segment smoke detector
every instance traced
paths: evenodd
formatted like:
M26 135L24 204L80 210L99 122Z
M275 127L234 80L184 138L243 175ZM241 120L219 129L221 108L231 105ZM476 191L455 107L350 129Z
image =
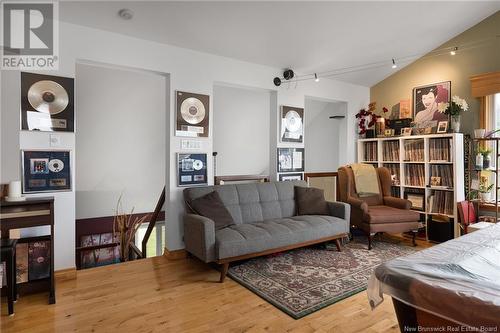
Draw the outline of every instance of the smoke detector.
M128 20L132 19L134 14L130 9L125 8L118 11L118 16L123 19L126 20Z

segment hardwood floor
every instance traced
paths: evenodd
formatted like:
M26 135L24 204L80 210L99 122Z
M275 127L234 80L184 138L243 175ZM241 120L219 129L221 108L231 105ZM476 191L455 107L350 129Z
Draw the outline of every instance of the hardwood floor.
M11 317L6 316L6 302L2 302L1 332L208 332L400 332L390 298L386 298L382 305L371 311L364 291L296 321L229 278L223 284L219 283L219 272L193 258L170 261L164 257L155 257L149 259L79 271L76 279L58 282L56 291L57 305L47 305L46 294L40 294L21 297L15 305L15 315Z

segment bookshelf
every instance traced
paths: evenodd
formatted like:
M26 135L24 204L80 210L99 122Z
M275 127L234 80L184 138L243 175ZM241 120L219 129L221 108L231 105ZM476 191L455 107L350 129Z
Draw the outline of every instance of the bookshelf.
M412 208L421 214L422 227L419 233L419 238L434 241L441 241L460 236L460 229L457 205L456 203L465 200L464 165L464 145L463 134L459 133L420 135L363 139L359 139L357 145L357 162L371 164L377 167L387 167L393 176L392 192L394 196L409 199L413 202L418 202L421 197L421 206Z

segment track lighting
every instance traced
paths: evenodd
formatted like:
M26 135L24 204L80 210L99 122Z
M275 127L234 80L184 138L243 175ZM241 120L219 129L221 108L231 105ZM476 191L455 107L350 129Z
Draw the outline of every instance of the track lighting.
M392 67L393 69L397 68L397 63L396 65L395 60L393 57L392 62Z
M456 56L456 52L458 49L458 47L454 47L452 51L450 51L450 55L454 56L455 54Z
M315 82L319 82L319 79L316 72L315 74L314 72Z
M275 86L280 86L281 84L281 79L279 77L275 77L273 80Z
M122 9L118 11L118 16L123 19L125 20L129 20L133 18L134 13L129 9L125 8Z

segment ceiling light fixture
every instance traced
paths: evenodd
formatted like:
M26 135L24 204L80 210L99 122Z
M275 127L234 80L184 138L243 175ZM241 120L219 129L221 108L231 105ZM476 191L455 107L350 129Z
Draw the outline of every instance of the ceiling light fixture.
M395 60L393 57L392 62L392 67L393 69L397 68L397 63L396 65Z
M129 9L125 8L122 9L118 11L118 16L123 19L125 20L129 20L133 18L134 13Z
M456 56L456 52L458 49L458 47L454 47L452 51L450 51L450 55L454 56L455 54Z
M320 79L318 78L317 73L314 73L315 81L315 82L319 82Z

